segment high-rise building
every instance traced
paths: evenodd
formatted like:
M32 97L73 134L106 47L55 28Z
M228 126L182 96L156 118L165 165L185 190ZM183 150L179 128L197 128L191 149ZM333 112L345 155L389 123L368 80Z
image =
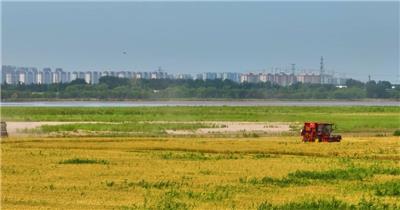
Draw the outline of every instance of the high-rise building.
M78 78L81 79L85 79L85 72L80 71L79 73L78 71Z
M26 84L27 80L27 73L25 68L18 68L17 71L17 83L20 84Z
M43 77L44 79L43 75L43 71L38 71L37 75L36 76L36 84L43 84L44 82Z
M25 68L26 74L26 84L37 84L37 69L35 68L27 68L26 70Z
M64 73L63 75L63 70L61 68L57 68L56 67L55 72L52 73L52 83L58 84L56 83L63 83L63 80L66 80L65 77L66 79L66 75Z
M133 79L134 72L130 71L127 71L126 74L126 78L131 79Z
M67 81L68 83L71 82L71 72L67 72Z
M135 79L142 79L143 78L142 73L143 72L136 72L135 75Z
M271 73L268 73L267 76L267 81L271 82L269 83L274 83L274 82L275 78L274 80L275 76L275 75Z
M178 79L185 79L185 80L189 79L193 79L192 75L188 74L177 74L175 78Z
M297 83L297 79L295 74L293 73L289 75L288 76L288 83L289 81L288 85L291 85Z
M289 79L287 74L282 72L283 73L277 74L275 76L276 80L275 81L278 85L283 86L288 86L289 84Z
M168 78L168 77L167 73L159 70L160 71L152 72L150 74L150 79L164 79Z
M87 71L85 74L85 78L84 78L86 83L88 84L92 84L92 72L91 71Z
M126 71L121 71L117 72L117 77L121 78L125 78L126 77L125 72Z
M240 78L240 82L243 83L255 83L259 82L259 76L258 74L250 73L244 73L246 74L241 74Z
M51 83L55 84L60 83L60 76L57 72L53 72L51 73L52 77L52 82Z
M151 73L149 72L142 72L142 79L150 79L151 77Z
M102 72L101 73L101 77L108 76L110 76L110 73L108 71L104 71Z
M259 76L259 81L262 82L267 82L268 80L268 75L264 73L260 73Z
M217 73L211 72L206 72L204 73L203 74L203 80L215 80L217 77Z
M70 79L70 81L73 81L79 78L79 73L77 71L73 71L75 72L72 72Z
M69 82L67 78L67 73L62 70L62 68L56 68L54 72L53 73L53 83L65 83Z
M93 71L92 74L92 84L96 84L99 83L100 73L96 71Z
M6 79L6 66L4 65L2 65L1 76L1 80L2 84L4 84Z
M311 83L314 84L321 84L321 76L320 75L312 74L311 77Z
M225 72L223 73L222 74L222 78L220 79L225 80L230 80L236 82L240 82L240 75L239 73L229 72Z
M321 75L317 75L313 73L311 74L303 74L297 75L297 81L303 83L320 84L321 81L320 76Z
M158 73L156 72L151 72L150 77L150 79L158 79Z
M52 73L50 68L44 68L43 71L43 84L51 84L52 82Z
M63 83L68 83L69 82L67 74L67 72L66 72L61 69L60 70L59 72L60 76L60 82Z
M3 65L2 68L2 82L8 84L16 84L17 82L17 78L16 67L14 66L9 66Z
M196 74L195 79L198 80L203 80L203 74Z

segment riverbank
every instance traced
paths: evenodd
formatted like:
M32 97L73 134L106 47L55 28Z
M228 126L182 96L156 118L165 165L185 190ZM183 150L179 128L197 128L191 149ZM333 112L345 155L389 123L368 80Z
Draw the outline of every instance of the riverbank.
M0 106L7 106L16 107L20 106L47 107L134 107L147 106L151 107L174 106L400 106L400 101L394 100L378 100L374 99L356 100L224 100L219 100L139 100L111 101L89 100L85 101L75 100L66 100L44 101L1 101Z

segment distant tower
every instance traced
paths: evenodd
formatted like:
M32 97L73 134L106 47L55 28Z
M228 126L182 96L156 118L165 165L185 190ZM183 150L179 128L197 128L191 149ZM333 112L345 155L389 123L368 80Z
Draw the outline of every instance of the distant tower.
M324 61L323 56L321 56L320 63L320 73L323 74L324 72Z
M371 81L371 75L368 75L368 81Z
M321 56L320 65L320 80L321 82L319 83L323 84L324 82L324 73L325 75L324 70L324 61L323 56Z
M292 72L293 76L295 73L295 64L291 64L292 66L292 70L291 68Z

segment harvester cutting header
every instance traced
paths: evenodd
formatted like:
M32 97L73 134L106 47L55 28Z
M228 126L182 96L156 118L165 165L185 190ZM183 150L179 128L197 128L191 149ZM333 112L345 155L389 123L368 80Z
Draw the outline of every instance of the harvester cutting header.
M330 123L310 122L305 122L304 125L303 129L301 131L301 136L303 136L303 142L314 142L318 139L318 142L340 142L342 138L341 139L341 135L331 135L331 134L333 130L333 125L335 124Z

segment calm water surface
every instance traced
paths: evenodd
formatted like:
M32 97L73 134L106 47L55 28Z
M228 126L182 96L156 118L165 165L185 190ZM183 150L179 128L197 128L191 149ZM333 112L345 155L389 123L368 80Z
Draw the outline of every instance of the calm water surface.
M143 106L148 107L175 106L399 106L400 102L396 101L383 101L376 100L372 101L50 101L42 102L1 102L0 105L3 106L18 106L41 107L139 107Z

